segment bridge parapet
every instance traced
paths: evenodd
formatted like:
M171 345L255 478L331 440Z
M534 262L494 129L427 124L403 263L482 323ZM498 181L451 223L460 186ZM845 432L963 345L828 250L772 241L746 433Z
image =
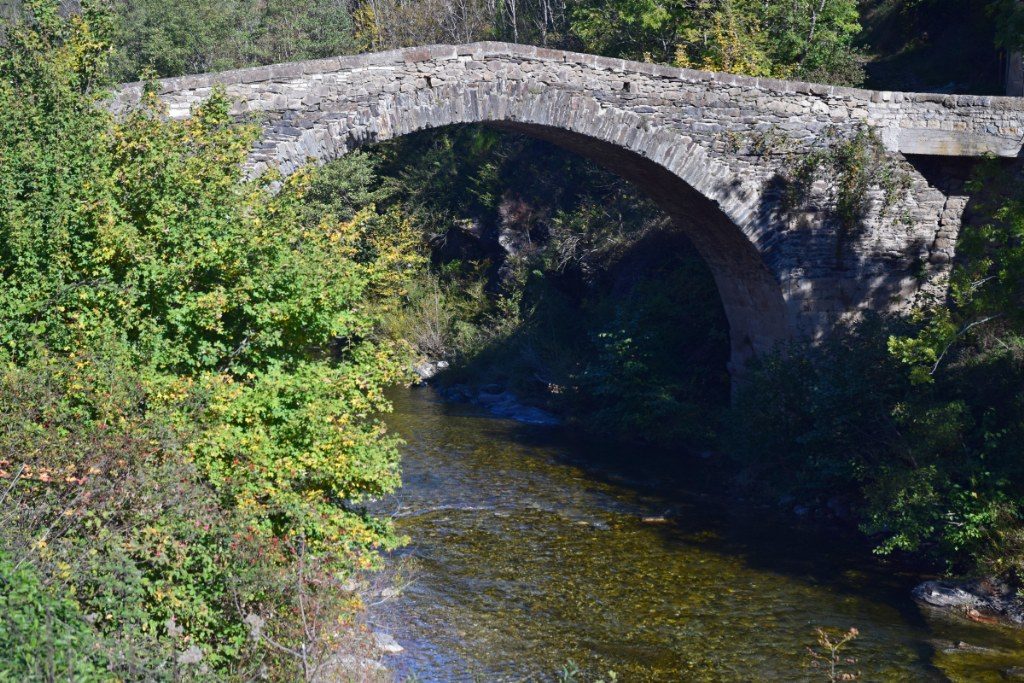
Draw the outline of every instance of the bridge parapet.
M762 124L801 124L811 129L860 121L877 129L888 149L906 154L1018 157L1024 142L1024 98L880 91L695 70L501 42L482 42L463 45L436 45L267 66L161 80L159 94L172 97L172 115L181 117L216 84L248 95L263 84L379 69L399 72L419 64L455 61L466 63L565 65L578 73L580 87L595 86L588 71L627 78L640 76L649 88L630 94L638 99L652 99L661 94L672 104L684 102L713 109L738 107L744 115L762 116ZM124 104L137 99L142 84L124 85L118 100ZM249 109L280 110L280 98L269 97L259 102L249 102ZM685 97L696 88L704 97ZM510 72L494 71L508 78ZM295 107L294 100L283 106ZM174 102L176 94L185 96Z

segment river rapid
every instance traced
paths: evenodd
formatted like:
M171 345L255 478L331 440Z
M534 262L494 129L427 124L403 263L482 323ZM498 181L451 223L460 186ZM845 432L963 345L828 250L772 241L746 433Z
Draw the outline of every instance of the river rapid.
M396 515L399 531L412 541L392 558L406 569L411 582L399 597L370 610L374 627L390 632L406 650L386 662L395 673L421 681L500 681L557 680L564 667L580 669L575 681L608 680L612 670L620 681L825 681L823 673L808 666L808 647L815 645L815 627L858 628L860 635L845 652L857 662L844 667L864 681L1003 681L1024 663L1024 638L1017 632L947 620L921 610L909 597L909 589L923 577L898 571L875 558L857 538L773 510L733 501L687 475L703 465L682 455L675 464L652 458L642 449L602 448L580 444L559 429L530 426L496 418L473 406L446 404L429 388L396 391L390 427L404 438L404 488L378 505L376 512Z

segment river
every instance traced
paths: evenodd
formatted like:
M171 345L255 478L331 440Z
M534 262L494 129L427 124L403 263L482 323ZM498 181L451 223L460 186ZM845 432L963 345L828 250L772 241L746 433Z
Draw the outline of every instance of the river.
M774 510L733 501L686 475L704 464L681 457L674 467L637 449L598 449L580 444L558 429L534 427L496 418L473 406L445 404L431 389L397 391L390 426L404 438L404 488L380 504L380 511L396 514L399 531L412 539L393 559L407 567L411 581L400 596L370 612L376 627L390 632L406 649L387 662L397 674L421 681L500 681L557 680L564 667L579 668L578 681L608 680L612 670L620 681L824 681L826 676L808 666L808 647L815 645L815 627L858 628L860 636L845 651L857 661L844 669L860 672L862 681L1004 681L1009 667L1024 667L1024 639L1016 632L947 620L923 612L907 595L921 577L898 571L873 556L856 538ZM959 643L986 648L985 652L966 651ZM668 523L651 523L667 513Z

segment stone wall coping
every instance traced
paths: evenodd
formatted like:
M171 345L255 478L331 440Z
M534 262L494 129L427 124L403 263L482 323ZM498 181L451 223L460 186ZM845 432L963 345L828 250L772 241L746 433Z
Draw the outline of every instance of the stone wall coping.
M235 70L162 79L158 81L158 93L162 95L185 90L286 79L299 78L305 75L334 73L366 68L431 61L455 60L461 57L470 57L474 59L506 58L557 62L619 73L641 75L693 83L709 82L752 88L775 94L806 94L869 102L904 101L940 104L947 107L983 107L1004 110L1024 110L1024 98L1016 97L882 91L698 70L661 65L511 43L485 41L459 45L439 44L297 62L261 66ZM121 85L121 91L139 91L144 84L137 82Z

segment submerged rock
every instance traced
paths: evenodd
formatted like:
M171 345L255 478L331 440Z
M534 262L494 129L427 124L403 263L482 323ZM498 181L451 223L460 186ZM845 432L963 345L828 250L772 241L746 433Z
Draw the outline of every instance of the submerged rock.
M1019 627L1024 626L1024 596L1006 583L995 579L982 579L957 582L949 581L927 581L914 588L912 593L915 599L929 606L951 614L958 615L979 623L1013 625Z
M455 384L450 386L438 388L438 392L444 400L457 403L469 402L473 397L475 392L467 385L463 384Z
M490 411L497 416L528 424L543 426L552 426L560 424L560 420L550 413L539 408L520 404L514 398L491 404Z
M454 402L469 402L485 408L495 416L537 426L553 426L561 424L561 420L553 414L538 407L522 404L513 393L496 384L489 384L477 391L465 384L458 384L447 387L440 388L439 393L446 400Z
M973 645L964 641L960 641L956 642L944 640L929 641L932 646L946 654L970 653L977 654L991 654L996 653L996 650L986 647Z
M393 680L383 664L373 659L352 654L334 656L323 665L314 680L326 683L330 681L348 680L369 681L388 681Z

